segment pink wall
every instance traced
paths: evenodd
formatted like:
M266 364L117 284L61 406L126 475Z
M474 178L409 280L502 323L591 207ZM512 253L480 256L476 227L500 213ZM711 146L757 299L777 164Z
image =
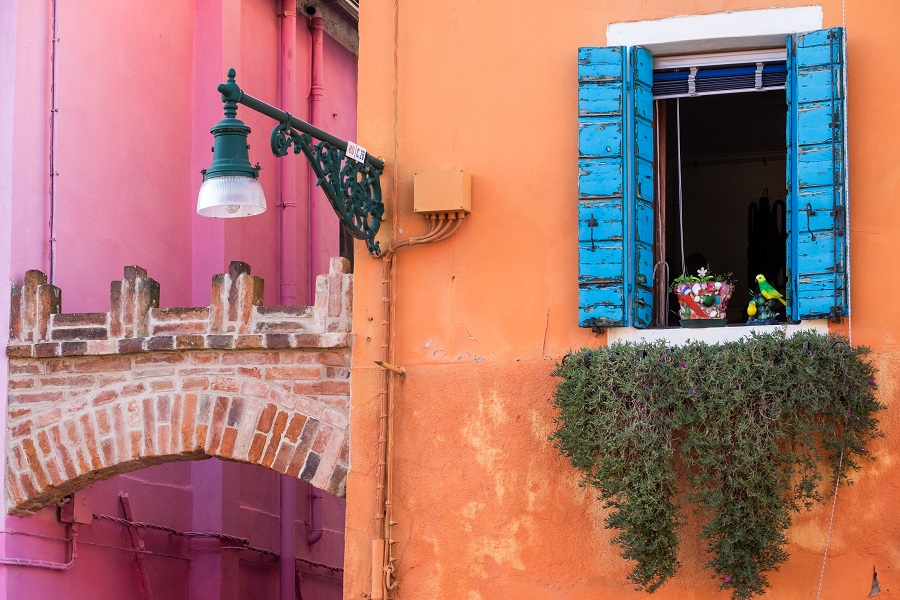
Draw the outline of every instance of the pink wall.
M96 0L88 11L82 3L60 2L57 92L58 103L57 158L57 274L54 285L79 291L64 299L66 311L100 311L108 304L108 282L118 278L123 264L143 265L172 296L162 301L176 305L188 302L189 272L175 267L190 249L189 224L185 217L189 203L189 149L187 133L191 130L190 69L175 66L191 64L193 9L189 3L168 0L136 15L133 6L110 0Z
M321 106L319 127L343 139L356 140L356 57L332 39L326 35L324 42L324 68L323 73L324 95ZM317 244L315 239L311 246L311 269L313 276L327 272L330 257L337 254L338 244L335 236L340 226L337 218L328 205L323 193L317 190L323 208L314 218L318 217L322 239ZM354 77L346 77L347 73L354 73Z
M104 0L59 2L57 72L55 227L54 283L64 289L64 312L108 310L110 281L120 279L123 265L140 264L162 285L162 306L208 305L211 275L223 271L230 260L245 260L266 281L265 304L277 304L279 247L276 204L279 161L269 151L268 137L275 123L242 107L237 115L251 126L251 160L262 165L261 179L270 209L256 218L225 222L197 217L194 208L201 170L211 161L209 128L222 118L222 106L215 89L229 67L236 67L241 88L263 100L277 105L280 25L276 0L162 0L150 6ZM49 271L50 50L52 4L18 0L0 2L0 76L4 83L0 108L0 280L20 283L27 268ZM128 492L136 519L185 530L221 531L250 538L253 545L279 551L279 475L257 467L211 460L157 466L96 484L83 492L97 512L122 517L119 493ZM278 566L271 558L252 553L217 549L219 542L185 539L144 529L145 561L155 598L274 598L278 592ZM73 568L64 572L0 565L0 598L139 599L126 530L119 524L98 520L80 527L78 557ZM324 128L352 140L356 130L356 57L325 35ZM0 537L0 556L64 561L65 544L53 539L65 535L54 510L47 509L28 519L6 517ZM296 555L340 567L343 561L344 500L325 495L325 535L311 548L305 540L309 485L296 481ZM300 118L308 118L310 35L302 12L297 18L296 90L298 106L284 108ZM303 599L340 598L340 574L301 564ZM297 163L296 195L307 194L306 162L300 157L288 157ZM327 255L310 249L308 243L298 246L297 264L306 265ZM6 343L9 295L0 292L0 335ZM0 389L7 389L6 356L0 359ZM298 238L306 239L307 219L301 214L297 222ZM298 268L298 290L308 286L307 272ZM328 269L318 266L311 277Z
M47 65L49 61L46 43L49 12L45 3L3 2L0 6L0 75L4 82L0 112L0 243L0 277L5 282L22 276L20 261L33 263L45 268L41 225L45 220L45 205L47 174L47 144L49 131L47 125ZM9 297L0 293L0 297L0 337L4 347L8 336ZM0 595L8 588L15 576L9 569L0 567ZM7 389L7 365L4 353L0 360L0 389ZM0 535L0 555L9 556L11 551L9 535ZM6 426L0 432L5 447ZM3 393L1 405L6 411L6 397ZM0 449L0 456L5 461L4 451ZM30 202L17 201L26 197Z
M279 535L278 474L259 467L211 460L198 463L174 463L149 468L95 484L87 492L94 513L123 517L118 495L127 492L135 520L164 525L182 531L222 531L249 539L252 546L277 551ZM272 558L252 552L221 549L232 544L198 537L192 540L144 528L140 533L145 545L144 561L155 598L178 599L268 600L278 597L278 564ZM3 567L9 580L4 598L55 599L138 599L137 580L130 552L122 550L131 546L125 527L108 520L98 519L91 524L78 526L78 554L73 568L65 573L18 567ZM325 530L320 541L311 547L306 542L309 484L297 482L296 556L322 563L342 567L345 500L326 494L323 511ZM48 538L63 538L66 532L56 519L55 511L45 510L30 518L6 518L6 555L65 562L66 543ZM340 573L301 563L301 588L304 600L329 600L341 597ZM221 487L208 484L215 479L225 482L225 495ZM210 502L211 496L225 496L217 502Z

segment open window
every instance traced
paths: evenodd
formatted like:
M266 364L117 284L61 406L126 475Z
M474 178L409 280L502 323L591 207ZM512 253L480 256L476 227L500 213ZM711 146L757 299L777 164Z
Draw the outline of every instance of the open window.
M832 29L790 36L784 49L740 54L656 59L640 47L581 48L579 52L579 321L582 326L666 326L669 322L668 285L689 261L706 260L715 271L733 271L738 283L728 322L743 322L743 295L760 272L786 292L788 321L848 315L846 295L844 60L843 29Z

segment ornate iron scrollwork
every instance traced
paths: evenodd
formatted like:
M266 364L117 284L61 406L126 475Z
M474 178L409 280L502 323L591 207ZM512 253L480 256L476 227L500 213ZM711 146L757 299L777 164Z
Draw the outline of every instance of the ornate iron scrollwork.
M277 157L286 156L292 146L295 154L304 153L317 177L316 185L321 187L343 225L353 236L366 242L369 252L376 257L381 255L379 244L374 238L379 229L384 210L381 198L380 176L382 171L367 163L347 158L346 152L325 141L312 145L313 137L307 133L300 134L290 126L290 114L288 120L274 128L271 135L271 149Z

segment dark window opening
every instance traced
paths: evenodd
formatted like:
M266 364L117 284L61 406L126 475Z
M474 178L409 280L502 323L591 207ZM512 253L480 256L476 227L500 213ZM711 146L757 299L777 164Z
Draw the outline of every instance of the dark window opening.
M784 89L665 99L655 101L658 151L657 158L656 261L665 261L667 268L656 269L654 324L658 326L678 325L678 303L667 291L672 279L682 273L683 263L688 274L695 274L698 267L707 265L713 273L732 273L737 283L727 311L727 323L732 324L744 323L751 290L756 290L755 276L760 272L779 290L785 293L786 277L785 197L786 181L786 99ZM679 183L679 141L681 176Z

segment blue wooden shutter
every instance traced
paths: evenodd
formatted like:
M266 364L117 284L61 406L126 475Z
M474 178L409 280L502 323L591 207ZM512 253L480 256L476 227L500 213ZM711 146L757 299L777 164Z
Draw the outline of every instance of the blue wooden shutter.
M653 301L654 179L653 106L652 85L653 79L651 54L643 48L632 47L630 59L631 74L629 99L630 103L629 119L632 141L628 154L631 158L627 171L630 175L631 189L628 195L631 202L630 212L633 216L633 242L628 250L633 251L631 269L634 276L631 290L633 323L635 327L649 327L651 323Z
M625 124L625 50L621 47L587 47L579 49L578 64L578 180L579 326L608 326L629 324L626 304L627 241L625 217L625 156L623 147Z
M847 286L846 190L845 147L846 131L845 108L844 35L843 27L793 35L788 41L788 83L786 87L790 109L788 138L789 148L788 184L790 205L788 261L792 286L791 305L793 315L802 319L848 315Z

